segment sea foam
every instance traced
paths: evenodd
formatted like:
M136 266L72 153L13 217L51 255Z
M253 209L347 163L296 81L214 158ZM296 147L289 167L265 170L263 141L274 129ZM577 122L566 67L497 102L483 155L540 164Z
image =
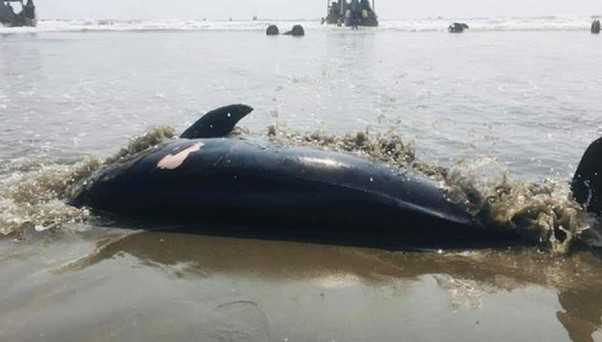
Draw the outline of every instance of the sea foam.
M38 27L28 27L12 28L0 27L0 33L65 32L108 31L263 31L268 25L273 24L283 27L290 27L294 23L300 23L310 30L341 30L347 28L320 24L320 19L284 20L230 21L221 21L200 19L194 20L180 20L172 19L150 20L86 19L61 20L43 19L38 22ZM546 16L542 17L493 17L471 18L445 18L441 17L421 19L381 20L378 30L385 31L428 32L445 31L451 22L464 22L470 25L470 31L571 31L588 30L593 16Z

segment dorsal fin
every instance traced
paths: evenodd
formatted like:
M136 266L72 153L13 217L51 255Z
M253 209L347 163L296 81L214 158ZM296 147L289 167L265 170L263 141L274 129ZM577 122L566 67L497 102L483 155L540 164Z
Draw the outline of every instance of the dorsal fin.
M239 120L243 118L248 114L253 111L253 108L249 106L241 104L236 104L223 107L210 111L204 115L180 135L180 138L192 139L201 138L207 138L222 137L228 135L233 129Z
M579 165L578 166L571 184L571 190L576 201L585 207L587 211L599 214L602 213L602 137L590 144L585 152Z

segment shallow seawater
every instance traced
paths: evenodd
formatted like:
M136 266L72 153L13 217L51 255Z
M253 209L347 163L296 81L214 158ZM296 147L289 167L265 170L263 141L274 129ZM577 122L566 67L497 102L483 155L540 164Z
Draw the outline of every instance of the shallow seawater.
M250 240L165 233L134 232L65 205L67 187L88 175L148 128L159 128L160 137L147 136L150 145L173 134L182 131L205 111L231 103L251 104L256 111L241 122L244 136L351 152L428 174L435 181L459 193L475 190L485 198L500 185L511 189L493 212L498 223L511 222L527 208L544 212L555 225L570 217L576 228L590 227L568 196L568 185L582 152L602 131L599 114L602 67L595 59L602 54L602 40L586 31L471 32L461 35L433 32L315 29L302 38L265 36L261 30L73 32L0 33L0 340L13 341L151 341L155 340L248 341L485 340L602 340L601 261L597 248L578 246L560 255L546 243L535 247L504 250L405 252L287 242ZM381 139L395 144L394 153L383 154Z
M444 253L394 253L368 249L159 233L133 233L112 231L72 234L58 238L46 237L16 245L6 241L0 243L3 251L0 269L5 280L0 295L3 310L0 332L5 340L92 340L117 340L284 341L336 341L396 340L401 337L413 340L428 340L538 339L554 341L599 339L602 303L599 297L601 261L589 253L580 253L560 259L531 251L491 251Z

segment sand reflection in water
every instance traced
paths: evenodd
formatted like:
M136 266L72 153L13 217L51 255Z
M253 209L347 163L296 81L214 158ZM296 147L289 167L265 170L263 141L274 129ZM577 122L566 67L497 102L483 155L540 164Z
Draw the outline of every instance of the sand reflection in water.
M450 253L413 253L299 243L211 237L161 232L143 232L120 235L96 241L93 251L45 271L48 277L57 279L84 278L87 273L103 274L110 279L145 270L144 283L133 283L121 289L125 302L134 292L142 293L136 301L154 301L153 309L162 320L179 319L179 328L183 319L201 320L206 340L281 340L295 337L310 341L330 336L336 340L359 340L370 337L379 340L400 335L429 340L443 337L441 328L426 328L432 324L446 324L445 331L452 336L477 340L495 334L497 330L509 338L545 337L554 340L565 340L567 336L576 341L592 341L600 337L602 310L600 260L590 252L577 252L570 256L556 257L530 249L497 251L493 250ZM169 317L175 306L185 312L186 297L193 302L200 299L202 310L194 310L198 317ZM109 294L112 287L100 285L100 293ZM121 326L121 336L136 337ZM153 329L147 318L138 323ZM174 302L172 291L182 291ZM49 301L48 312L57 305ZM404 322L415 327L396 326ZM109 304L117 298L107 298Z

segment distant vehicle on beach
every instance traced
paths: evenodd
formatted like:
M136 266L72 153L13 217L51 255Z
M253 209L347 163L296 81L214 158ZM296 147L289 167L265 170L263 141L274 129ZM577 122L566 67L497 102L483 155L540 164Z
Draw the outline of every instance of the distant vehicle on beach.
M371 7L369 0L352 0L349 2L346 0L338 0L338 2L333 2L328 5L328 13L326 18L321 22L324 23L341 26L343 25L354 28L358 26L373 27L378 26L378 18L374 10L374 0Z
M35 7L33 0L27 0L26 4L23 3L23 0L0 0L0 23L5 26L11 27L26 26L37 26L37 21ZM18 2L21 6L21 10L19 13L15 13L11 3Z

